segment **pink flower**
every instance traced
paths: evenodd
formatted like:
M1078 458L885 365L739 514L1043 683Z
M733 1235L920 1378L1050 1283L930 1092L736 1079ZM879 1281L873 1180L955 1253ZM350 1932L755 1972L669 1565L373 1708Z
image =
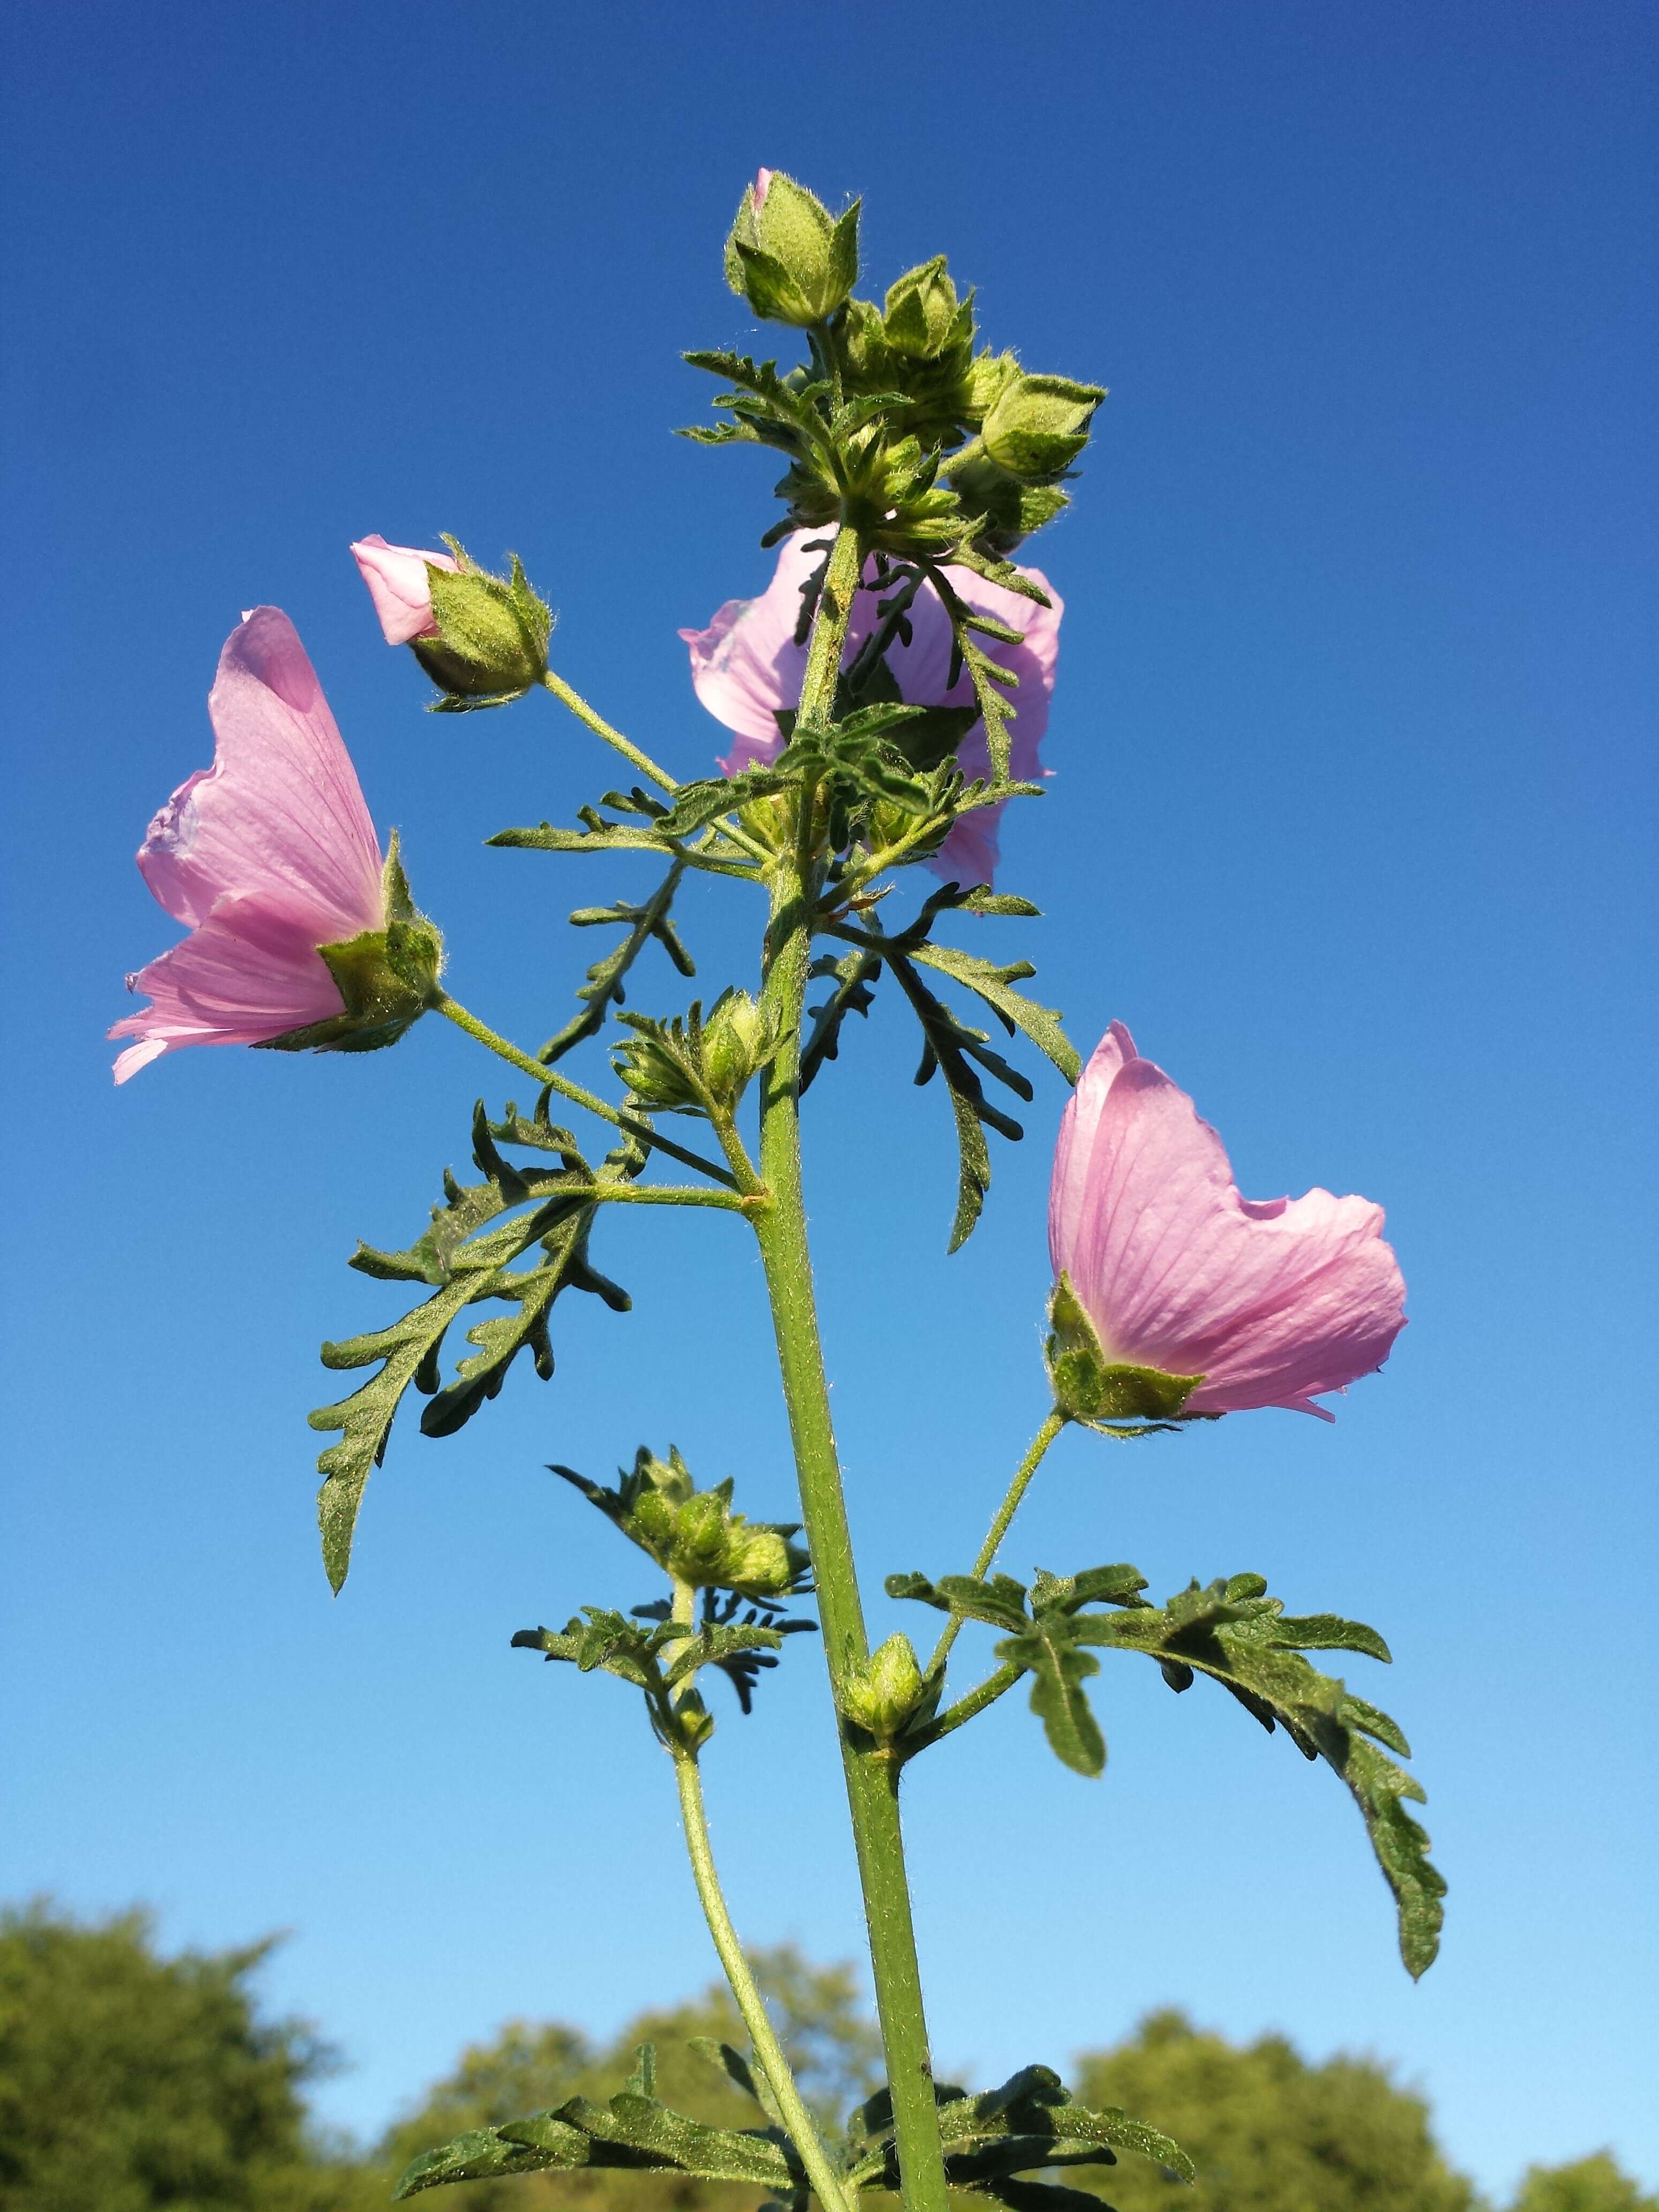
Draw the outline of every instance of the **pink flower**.
M1183 1405L1184 1413L1219 1413L1276 1406L1334 1418L1312 1399L1379 1368L1404 1322L1405 1285L1392 1249L1382 1239L1383 1211L1369 1200L1315 1188L1299 1199L1249 1201L1238 1193L1221 1139L1163 1070L1139 1056L1126 1027L1115 1022L1085 1070L1063 1117L1051 1184L1048 1237L1054 1268L1066 1274L1110 1361L1205 1378Z
M433 567L455 574L459 563L449 554L391 545L379 534L371 534L349 547L370 594L386 641L393 646L437 635L428 568Z
M754 207L757 210L763 206L769 188L775 173L771 169L763 167L757 170L752 189Z
M154 1003L115 1024L109 1036L139 1038L114 1063L118 1085L167 1051L187 1044L260 1043L344 1012L341 991L316 948L386 927L380 848L352 765L311 664L287 615L267 606L249 612L225 645L208 704L216 740L215 764L187 780L153 819L137 859L156 901L192 933L126 981Z
M690 647L693 685L702 703L738 737L721 766L726 775L774 758L783 745L775 712L798 705L806 651L793 641L801 605L800 588L823 558L805 548L823 542L823 532L801 532L784 541L773 580L760 598L726 602L706 629L679 632ZM1019 677L1011 729L1012 775L1022 781L1039 776L1038 750L1046 728L1056 666L1062 603L1040 570L1022 568L1052 601L1046 608L959 568L951 578L961 596L977 611L996 617L1024 633L1017 645L981 639L989 654ZM924 584L911 607L912 641L890 647L887 660L906 702L921 705L971 704L973 686L965 672L951 685L951 629L943 605L931 585ZM997 823L1001 807L978 810L959 821L930 864L939 876L974 884L990 882L998 859ZM982 721L972 726L957 751L959 763L969 779L988 775L990 763ZM857 595L848 631L848 659L876 626L878 592L864 589Z

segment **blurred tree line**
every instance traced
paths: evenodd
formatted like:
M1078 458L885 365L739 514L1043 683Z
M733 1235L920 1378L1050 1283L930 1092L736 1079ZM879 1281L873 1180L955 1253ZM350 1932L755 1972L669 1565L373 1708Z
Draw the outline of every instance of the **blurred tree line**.
M464 2130L622 2087L640 2041L655 2042L664 2100L715 2124L756 2125L759 2115L686 2041L697 2035L742 2041L736 2014L722 1984L674 2009L643 2014L607 2046L563 2024L509 2023L490 2043L475 2046L370 2153L322 2136L309 2119L307 2089L337 2062L307 2024L262 2018L251 1983L270 1942L212 1954L159 1955L149 1922L137 1912L87 1925L40 1905L0 1914L0 2212L379 2212L407 2160ZM1427 2106L1375 2060L1339 2057L1313 2066L1279 2036L1237 2047L1166 2010L1148 2016L1127 2042L1079 2058L1071 2078L1082 2102L1121 2106L1174 2136L1195 2156L1200 2178L1190 2193L1133 2164L1068 2173L1066 2179L1099 2190L1120 2212L1486 2212L1469 2184L1449 2167L1434 2139ZM760 1977L811 2103L835 2120L879 2081L879 2045L851 1967L818 1968L787 1947L762 1955ZM622 2172L486 2182L449 2190L429 2200L441 2212L752 2212L757 2191ZM1509 2212L1659 2212L1604 2151L1566 2166L1528 2169Z

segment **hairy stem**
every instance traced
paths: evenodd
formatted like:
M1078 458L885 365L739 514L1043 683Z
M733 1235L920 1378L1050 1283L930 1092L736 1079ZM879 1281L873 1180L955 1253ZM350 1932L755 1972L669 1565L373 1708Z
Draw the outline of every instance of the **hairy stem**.
M1018 1664L1007 1663L941 1713L921 1733L914 1746L907 1745L907 1755L928 1747L979 1715L1020 1680L1024 1669Z
M659 1151L735 1191L737 1183L726 1169L663 1136L635 1117L629 1116L505 1039L444 991L437 989L428 1005L507 1063L532 1078L539 1086L546 1086L653 1149Z
M582 697L550 669L542 678L544 687L592 732L665 793L672 795L679 788L678 782L644 752L601 717Z
M802 2099L727 1911L714 1860L697 1759L690 1751L675 1749L674 1760L681 1812L689 1855L701 1902L718 1954L760 2068L824 2212L848 2212L848 2198Z
M822 1355L802 1194L799 1121L800 1023L812 938L807 886L799 865L780 859L773 875L766 996L786 1042L762 1075L760 1170L770 1202L753 1217L768 1286L830 1678L839 1714L846 1678L868 1651ZM842 1729L842 1758L861 1883L907 2212L946 2212L947 2194L900 1822L896 1765L882 1753L857 1751ZM855 532L843 526L832 550L809 650L799 713L828 718L864 550Z
M766 1201L759 1192L742 1193L712 1188L605 1182L598 1187L596 1196L604 1202L711 1208L743 1212L758 1207Z
M1066 1417L1056 1409L1049 1413L1015 1474L993 1521L970 1572L971 1579L981 1580L991 1566L1023 1497L1048 1449L1066 1425ZM939 1640L926 1670L929 1676L939 1672L963 1624L963 1615L953 1613Z
M609 723L556 673L550 670L542 678L544 686L590 729L671 797L680 789L680 784L641 750ZM766 849L735 823L726 819L720 824L721 834L760 860L769 858Z

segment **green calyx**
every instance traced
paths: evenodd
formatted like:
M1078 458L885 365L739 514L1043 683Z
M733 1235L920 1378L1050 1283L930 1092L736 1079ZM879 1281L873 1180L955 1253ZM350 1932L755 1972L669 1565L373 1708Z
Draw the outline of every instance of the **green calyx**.
M410 648L443 695L432 711L462 712L511 702L542 681L547 668L546 650L552 624L551 611L530 585L517 555L512 556L510 574L501 578L477 568L456 539L445 538L460 565L457 572L428 566L437 637L414 639Z
M698 1491L677 1449L672 1448L666 1463L641 1447L632 1469L622 1474L616 1489L600 1487L563 1466L553 1469L579 1489L676 1582L693 1589L725 1590L756 1601L775 1600L801 1589L810 1563L806 1552L789 1540L799 1524L754 1524L730 1509L733 1486L731 1478L708 1490Z
M933 360L952 349L970 347L974 331L972 296L960 301L943 254L903 274L887 291L881 331L889 348L913 361Z
M617 1018L635 1033L615 1052L616 1070L638 1102L649 1110L698 1113L715 1120L730 1115L755 1073L779 1048L776 1030L765 1012L747 993L728 988L704 1018L700 1002L694 1002L686 1015L665 1021L626 1012Z
M841 1688L841 1708L844 1719L883 1745L892 1742L916 1717L925 1717L937 1702L939 1685L923 1677L911 1640L902 1633L895 1633L860 1663L854 1666Z
M1174 1419L1204 1379L1201 1375L1179 1376L1146 1366L1109 1360L1096 1328L1063 1272L1051 1296L1045 1356L1057 1410L1068 1419L1087 1424Z
M746 298L757 316L802 328L824 323L848 299L858 274L858 228L860 204L856 200L838 219L809 191L780 171L772 174L763 197L757 204L754 185L746 187L725 250L726 275L732 290Z
M342 1013L263 1042L262 1049L368 1051L394 1044L430 1005L444 963L443 941L436 927L414 907L401 861L398 838L393 831L381 878L386 918L383 928L317 948L341 994Z
M1019 374L1006 380L984 416L982 434L985 453L998 467L1021 479L1039 479L1060 475L1079 458L1086 445L1093 414L1106 395L1104 388L1057 376Z

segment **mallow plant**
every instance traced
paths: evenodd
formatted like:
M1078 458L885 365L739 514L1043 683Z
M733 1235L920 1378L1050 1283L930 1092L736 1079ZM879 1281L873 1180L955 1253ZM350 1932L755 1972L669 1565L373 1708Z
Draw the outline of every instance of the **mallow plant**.
M339 1589L366 1486L414 1389L425 1436L452 1435L496 1396L515 1361L550 1376L557 1301L586 1293L624 1313L629 1297L600 1271L609 1208L722 1210L758 1246L799 1482L799 1523L756 1522L671 1448L641 1449L614 1484L557 1469L638 1553L647 1590L629 1612L591 1605L513 1644L631 1686L672 1771L696 1889L750 2039L708 2054L756 2100L751 2129L705 2127L658 2100L649 2049L628 2087L604 2106L580 2099L433 2147L404 2176L404 2196L479 2177L618 2166L755 2185L790 2211L850 2212L863 2191L897 2192L913 2212L941 2212L953 2188L1026 2212L1094 2207L1053 2172L1132 2154L1189 2174L1180 2147L1119 2110L1085 2110L1042 2064L978 2095L933 2077L900 1820L908 1767L1017 1690L1067 1767L1098 1777L1106 1753L1090 1691L1109 1656L1144 1657L1181 1693L1203 1675L1347 1785L1395 1902L1403 1962L1419 1975L1436 1954L1443 1884L1428 1861L1401 1729L1309 1654L1389 1655L1375 1630L1325 1612L1291 1615L1256 1573L1212 1574L1154 1603L1134 1566L1109 1562L1018 1580L997 1565L1012 1518L1052 1442L1069 1425L1155 1453L1214 1420L1274 1406L1331 1417L1321 1400L1380 1366L1403 1322L1404 1286L1376 1206L1360 1197L1243 1198L1218 1136L1118 1021L1084 1065L1054 1012L1026 994L1030 963L980 940L1038 912L995 878L1004 811L1037 795L1062 605L1045 573L1017 556L1066 507L1103 392L980 343L977 307L939 258L899 275L879 304L859 295L858 205L837 216L786 173L760 171L726 242L726 276L757 319L783 326L780 358L695 351L687 362L720 380L717 422L684 433L706 445L768 449L781 464L775 580L685 633L696 694L730 735L720 770L679 780L574 692L549 664L550 613L523 572L368 536L352 549L388 641L415 653L447 714L498 709L550 692L629 772L568 821L506 828L491 842L577 866L652 866L653 881L570 919L612 937L544 1042L511 1042L450 993L441 933L416 908L393 839L383 849L317 677L287 616L258 607L230 635L210 697L216 759L179 787L149 826L138 862L158 901L190 933L128 981L150 1003L118 1024L118 1081L191 1044L353 1053L392 1047L424 1015L453 1022L528 1085L527 1103L474 1108L471 1181L447 1174L428 1225L403 1250L361 1246L351 1264L410 1291L403 1319L322 1348L356 1387L319 1410L322 1558ZM887 1577L887 1592L939 1617L934 1641L868 1644L817 1316L801 1176L802 1114L854 1016L916 1024L921 1068L946 1101L959 1164L951 1250L973 1231L991 1182L990 1138L1018 1139L1036 1075L1063 1088L1048 1224L1053 1267L1043 1412L978 1550ZM862 1891L888 2081L837 2136L807 2109L759 1995L716 1874L700 1777L725 1695L743 1712L785 1653L821 1652ZM690 873L720 878L757 916L753 971L688 1003L675 897ZM986 1628L989 1660L958 1671Z

